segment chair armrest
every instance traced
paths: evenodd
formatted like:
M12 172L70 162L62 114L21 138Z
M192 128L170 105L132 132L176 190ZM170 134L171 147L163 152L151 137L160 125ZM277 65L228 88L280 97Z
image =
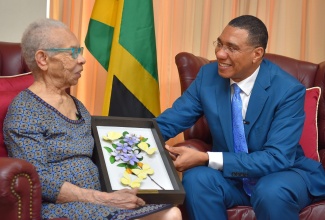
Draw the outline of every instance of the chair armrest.
M39 178L35 168L32 164L24 160L13 158L2 157L0 160L0 207L1 219L41 219L41 188Z
M196 149L202 152L206 152L210 150L211 150L212 146L198 139L189 139L184 141L183 141L174 145L174 147L185 146L191 148Z

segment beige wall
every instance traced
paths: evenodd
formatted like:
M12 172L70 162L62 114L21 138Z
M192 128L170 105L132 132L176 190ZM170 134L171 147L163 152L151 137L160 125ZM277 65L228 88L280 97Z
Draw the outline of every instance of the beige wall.
M39 18L46 18L46 8L47 0L0 0L0 41L15 42L20 42L22 34L28 24L35 20Z

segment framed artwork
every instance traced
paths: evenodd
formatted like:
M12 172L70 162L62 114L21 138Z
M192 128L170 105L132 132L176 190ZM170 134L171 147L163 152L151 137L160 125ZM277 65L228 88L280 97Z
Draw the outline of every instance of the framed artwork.
M165 144L155 119L103 116L92 116L92 131L95 142L94 160L99 169L101 185L103 191L110 192L126 188L139 188L138 196L145 200L147 204L163 203L176 204L182 204L185 196L185 192L168 152L164 147Z

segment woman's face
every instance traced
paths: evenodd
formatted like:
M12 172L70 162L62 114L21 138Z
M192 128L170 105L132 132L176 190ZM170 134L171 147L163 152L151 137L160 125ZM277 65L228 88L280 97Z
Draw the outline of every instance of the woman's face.
M58 40L62 40L62 49L73 48L77 52L73 55L73 50L66 50L54 52L54 55L49 56L48 61L48 66L49 66L47 74L49 78L51 83L58 88L69 88L69 87L77 84L78 80L81 76L81 73L83 69L83 65L86 61L84 57L83 57L81 53L78 54L78 48L80 47L77 39L71 31L63 29L54 29L52 36ZM55 49L60 49L59 47Z

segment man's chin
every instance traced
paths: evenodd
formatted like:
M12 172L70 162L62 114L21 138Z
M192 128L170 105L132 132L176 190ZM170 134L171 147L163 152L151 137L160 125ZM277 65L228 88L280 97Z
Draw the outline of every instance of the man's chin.
M222 71L218 71L218 74L223 78L231 78L232 74L230 74L226 72Z

